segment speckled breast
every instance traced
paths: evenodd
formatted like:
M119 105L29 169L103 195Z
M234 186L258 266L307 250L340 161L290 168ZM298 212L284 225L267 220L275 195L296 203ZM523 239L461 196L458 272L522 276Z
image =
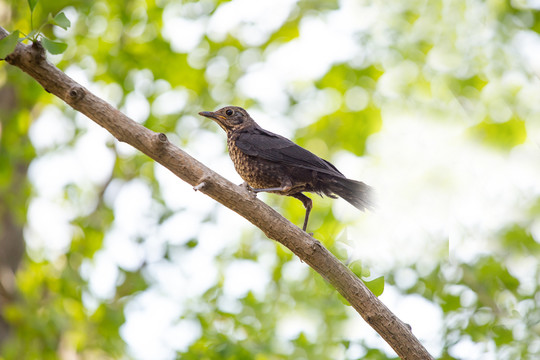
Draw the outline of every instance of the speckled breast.
M236 170L243 180L247 182L252 187L258 189L280 187L282 182L283 171L280 166L267 160L245 154L235 145L233 137L228 137L227 144L228 144L229 154L234 164Z

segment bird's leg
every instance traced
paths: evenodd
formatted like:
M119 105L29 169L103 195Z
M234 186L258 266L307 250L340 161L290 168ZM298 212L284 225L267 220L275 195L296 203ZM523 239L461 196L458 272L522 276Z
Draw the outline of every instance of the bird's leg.
M306 231L309 217L312 207L312 200L308 197L302 193L297 193L289 195L300 200L303 204L306 209L306 213L303 226L303 231Z
M252 189L250 190L256 193L263 192L285 192L291 189L289 188L291 187L285 187L281 186L283 187L267 188Z
M257 189L251 188L251 192L252 191L256 193L261 192L276 192L283 193L286 195L292 188L292 184L291 180L287 178L287 179L283 181L280 187L266 188L259 188Z

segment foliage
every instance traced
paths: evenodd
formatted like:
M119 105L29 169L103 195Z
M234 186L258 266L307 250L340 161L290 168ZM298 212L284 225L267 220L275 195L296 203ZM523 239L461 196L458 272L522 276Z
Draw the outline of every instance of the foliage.
M57 39L68 45L61 55L52 57L58 67L150 129L160 132L210 166L238 183L226 154L224 136L214 124L194 117L197 112L232 103L250 108L264 127L293 136L297 142L331 161L345 157L353 164L370 151L380 132L403 121L398 115L428 119L422 125L452 124L479 146L509 160L531 141L539 113L535 65L517 54L524 36L537 39L540 24L537 11L525 3L493 1L340 1L304 0L279 3L279 10L268 2L256 2L266 11L258 11L246 1L187 1L145 0L25 2L0 0L0 26L17 30L0 43L0 59L11 52L24 29L33 29L33 23L50 24L28 34L39 39L51 54L65 49L45 39ZM44 91L36 82L15 68L0 61L0 215L23 231L27 249L16 275L16 290L9 296L0 295L1 314L12 330L0 349L1 359L67 358L206 359L388 359L394 357L379 341L363 335L374 330L354 321L359 318L319 276L281 247L165 172L146 157L114 141L105 132ZM437 358L448 359L483 357L535 359L540 355L538 289L540 278L538 225L540 197L534 186L524 187L512 217L500 217L496 227L482 233L458 219L454 228L467 230L462 243L450 232L422 237L423 249L416 259L396 255L389 266L382 265L389 254L379 253L375 261L365 259L365 253L377 243L362 238L363 247L342 253L338 234L353 225L329 199L317 199L310 221L316 236L355 271L386 297L397 292L402 300L420 297L442 314L437 343L429 348ZM268 195L263 198L295 223L301 223L305 209L296 200ZM457 256L452 248L478 241L480 249L468 256ZM282 60L278 54L292 52L280 74L263 72ZM335 38L352 38L344 47L333 47ZM408 131L411 144L421 138L421 130ZM316 51L303 43L314 34ZM449 165L437 178L447 182ZM400 183L402 174L386 181ZM500 179L484 179L488 187ZM344 171L355 175L356 165ZM306 62L297 66L295 56ZM415 185L427 188L427 181Z
M33 15L35 8L38 3L38 0L28 0L28 4L30 9L30 24L31 30L29 34L21 38L18 35L23 32L20 30L13 31L9 36L4 39L0 40L0 58L4 58L12 52L13 52L18 42L22 42L28 39L34 42L40 41L44 48L52 54L61 54L66 50L67 46L65 43L51 40L42 34L42 29L47 25L54 25L66 30L70 27L71 23L64 13L60 12L53 17L51 13L49 13L47 21L41 25L38 29L34 29L33 22Z

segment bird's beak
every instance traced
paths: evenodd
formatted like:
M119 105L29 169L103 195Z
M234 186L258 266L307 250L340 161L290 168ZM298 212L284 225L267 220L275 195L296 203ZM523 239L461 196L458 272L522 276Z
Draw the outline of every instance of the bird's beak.
M204 112L199 112L199 115L209 118L215 121L226 131L227 131L227 129L225 125L226 118L223 116L219 115L214 112L202 111Z
M216 116L217 115L213 112L205 111L201 111L203 112L199 112L199 115L210 118L215 118Z

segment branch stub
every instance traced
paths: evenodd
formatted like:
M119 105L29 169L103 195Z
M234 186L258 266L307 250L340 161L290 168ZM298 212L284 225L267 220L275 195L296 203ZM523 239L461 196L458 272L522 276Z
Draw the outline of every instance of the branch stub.
M76 86L73 86L69 89L68 94L69 98L74 102L77 102L84 98L85 94L85 92L82 86L74 85Z

